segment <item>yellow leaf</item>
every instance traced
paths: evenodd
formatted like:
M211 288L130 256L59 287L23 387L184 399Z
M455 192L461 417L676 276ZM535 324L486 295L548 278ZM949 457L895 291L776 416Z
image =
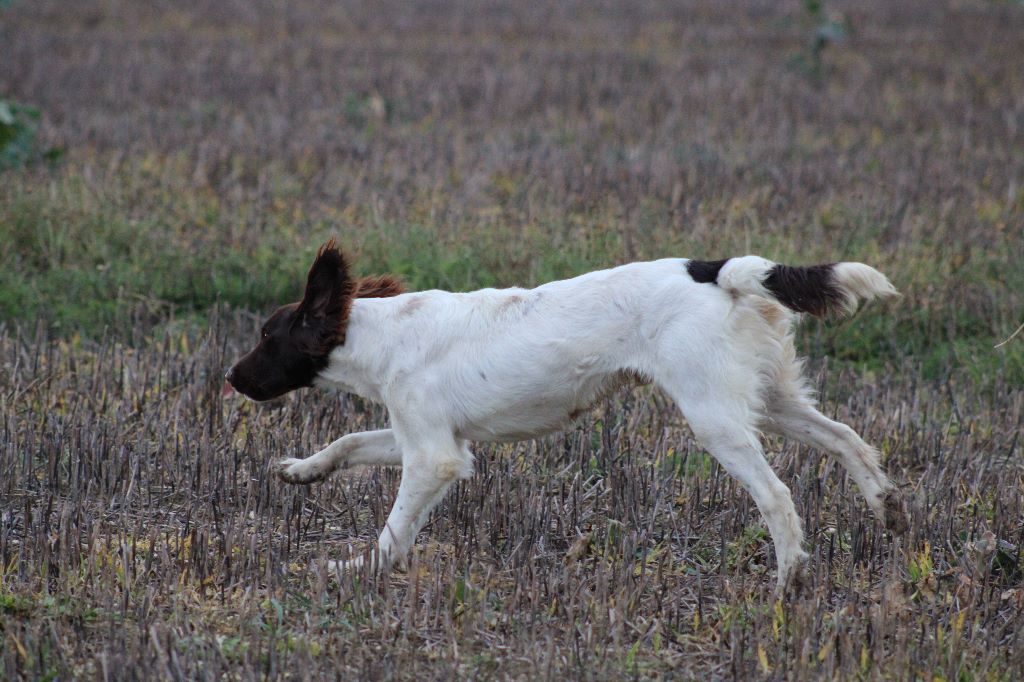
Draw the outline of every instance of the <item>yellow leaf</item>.
M13 633L10 636L14 643L19 653L24 660L28 660L28 653L24 647Z
M772 669L769 664L767 656L763 646L759 644L757 652L758 658L762 671L766 674L770 674Z
M965 610L960 612L957 618L954 622L954 632L957 637L961 636L965 622L966 612Z

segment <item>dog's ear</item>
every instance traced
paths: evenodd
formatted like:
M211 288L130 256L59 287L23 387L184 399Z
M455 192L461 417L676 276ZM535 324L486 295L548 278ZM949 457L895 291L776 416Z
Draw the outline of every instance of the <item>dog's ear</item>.
M344 330L354 291L354 284L350 276L347 260L332 238L320 248L308 275L305 293L297 311L296 322L305 329L315 331L316 340L313 345L325 344L330 342L341 343L344 339Z

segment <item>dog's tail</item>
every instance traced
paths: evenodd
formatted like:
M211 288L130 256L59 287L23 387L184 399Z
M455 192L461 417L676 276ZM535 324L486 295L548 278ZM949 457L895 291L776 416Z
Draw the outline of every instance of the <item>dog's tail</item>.
M866 264L849 262L800 267L777 264L757 256L745 256L719 261L689 261L686 266L690 276L698 282L715 284L734 295L747 294L774 299L791 310L821 317L831 314L851 314L856 310L859 300L898 296L898 292L883 274Z

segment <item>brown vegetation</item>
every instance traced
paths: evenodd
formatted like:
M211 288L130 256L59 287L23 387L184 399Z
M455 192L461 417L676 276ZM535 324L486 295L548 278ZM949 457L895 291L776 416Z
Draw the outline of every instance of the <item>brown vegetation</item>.
M648 677L1011 679L1023 669L1024 548L1024 357L1019 340L993 350L1021 321L1024 268L1024 8L1012 2L872 2L843 5L854 31L846 42L809 54L813 24L798 3L373 2L66 2L17 0L0 11L0 93L41 107L43 144L68 147L62 167L18 169L0 179L0 417L0 678L594 678ZM833 461L773 439L774 465L791 488L808 533L813 573L804 599L772 602L771 547L754 504L694 441L672 405L649 386L612 396L564 435L515 445L479 447L475 478L459 484L434 514L406 573L328 581L317 566L366 547L382 524L399 479L391 470L354 470L314 487L288 486L270 475L273 459L308 455L340 434L383 424L381 408L308 390L265 406L219 397L224 370L253 341L266 309L299 297L310 254L338 232L361 272L397 272L414 288L525 284L635 258L675 255L715 258L751 251L796 264L861 259L886 272L906 296L841 323L813 324L803 331L826 409L876 444L910 502L910 531L896 541L876 523Z

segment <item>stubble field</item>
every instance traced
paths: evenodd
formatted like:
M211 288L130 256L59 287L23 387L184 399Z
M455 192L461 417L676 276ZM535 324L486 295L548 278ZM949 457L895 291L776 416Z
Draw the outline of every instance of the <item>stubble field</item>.
M1024 7L1000 2L830 4L822 17L798 3L375 3L367 7L331 2L14 2L0 9L0 94L41 108L40 144L66 149L60 164L11 169L0 175L0 677L15 679L518 678L1014 679L1024 667L1024 451L1024 341L996 348L1024 319ZM431 517L405 573L328 581L318 569L325 560L370 547L399 484L395 470L352 470L311 488L284 485L270 474L274 459L307 456L341 434L385 425L385 410L352 398L305 391L264 406L220 396L223 371L253 339L265 312L299 296L311 252L331 235L348 245L360 273L399 272L413 288L528 285L634 259L674 256L712 258L751 252L791 264L860 259L886 272L905 296L841 322L806 322L798 333L826 413L849 424L876 446L910 502L911 529L898 540L882 530L836 462L797 445L769 438L774 467L793 492L812 554L812 583L803 599L775 603L773 549L754 503L701 448L665 396L646 388L609 398L564 434L533 442L476 448L477 474L456 487ZM846 39L814 52L813 38L827 19L845 17Z

